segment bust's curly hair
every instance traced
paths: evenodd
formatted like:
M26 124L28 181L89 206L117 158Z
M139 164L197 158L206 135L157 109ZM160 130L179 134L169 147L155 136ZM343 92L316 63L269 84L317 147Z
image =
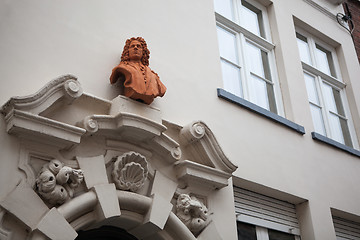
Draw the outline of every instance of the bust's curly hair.
M141 59L141 63L146 66L150 65L149 64L149 58L150 52L147 47L146 41L141 37L133 37L131 38L126 40L126 41L122 54L121 58L121 62L127 62L130 60L129 55L129 51L130 43L134 40L136 40L140 42L143 50L143 54Z

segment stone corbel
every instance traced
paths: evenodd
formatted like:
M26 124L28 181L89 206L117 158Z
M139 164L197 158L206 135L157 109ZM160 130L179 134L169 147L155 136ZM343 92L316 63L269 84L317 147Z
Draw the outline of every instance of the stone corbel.
M222 188L228 185L228 180L232 175L224 171L213 168L197 163L187 160L182 161L175 162L175 168L177 175L178 180L182 183L183 188L191 187L195 192L200 190L203 191L211 191Z

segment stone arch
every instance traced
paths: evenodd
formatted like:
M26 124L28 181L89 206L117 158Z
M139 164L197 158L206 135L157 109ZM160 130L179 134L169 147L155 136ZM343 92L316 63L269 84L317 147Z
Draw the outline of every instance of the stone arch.
M95 193L91 191L83 194L75 198L59 207L58 210L69 223L76 231L83 229L92 224L96 227L96 223L98 222L100 226L105 224L120 227L136 237L143 237L139 234L139 230L149 228L151 224L145 223L143 221L151 208L153 199L149 197L130 192L117 190L116 191L122 214L120 216L107 219L99 219L99 215L93 213L94 212L98 203ZM190 231L172 211L167 220L163 230L158 229L161 233L157 234L158 239L192 239L196 239Z

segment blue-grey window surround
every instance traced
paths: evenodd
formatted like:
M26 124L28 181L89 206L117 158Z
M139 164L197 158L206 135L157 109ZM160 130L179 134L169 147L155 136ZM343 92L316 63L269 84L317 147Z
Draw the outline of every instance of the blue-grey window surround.
M225 89L218 88L217 91L218 97L231 102L235 104L245 108L251 111L267 118L275 122L283 125L301 134L305 134L305 129L304 127L293 122L276 114L258 106L258 105L252 103L244 99L224 90Z
M322 135L318 133L314 132L312 132L312 137L313 139L327 144L342 150L356 156L360 157L360 151L357 150L336 141Z

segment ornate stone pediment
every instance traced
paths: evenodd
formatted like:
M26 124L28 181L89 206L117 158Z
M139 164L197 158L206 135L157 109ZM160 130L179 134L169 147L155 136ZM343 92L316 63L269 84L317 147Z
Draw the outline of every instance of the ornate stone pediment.
M201 121L195 122L183 127L162 119L160 110L122 96L117 97L111 101L99 98L83 92L80 84L74 76L65 75L50 82L38 92L30 96L11 98L1 109L6 125L6 132L18 138L20 149L18 168L25 173L21 183L0 202L0 206L30 228L34 237L38 234L51 238L60 232L65 231L64 239L74 239L77 230L97 226L106 220L107 224L117 225L126 222L123 226L127 231L139 238L143 238L156 235L158 239L205 239L207 232L216 233L215 225L211 220L211 214L205 218L198 217L203 213L198 209L211 209L206 200L207 196L228 185L228 180L236 167L225 156L210 129ZM188 196L191 207L199 211L198 216L188 215L185 208L181 221L176 215L176 202L179 196ZM192 224L188 224L185 218L196 219L207 222L196 227ZM52 198L54 190L65 190L68 195ZM51 229L53 220L60 224L58 229ZM55 163L62 168L55 171L51 168ZM165 235L160 232L171 230ZM198 196L204 201L197 201ZM33 206L32 212L27 208Z

